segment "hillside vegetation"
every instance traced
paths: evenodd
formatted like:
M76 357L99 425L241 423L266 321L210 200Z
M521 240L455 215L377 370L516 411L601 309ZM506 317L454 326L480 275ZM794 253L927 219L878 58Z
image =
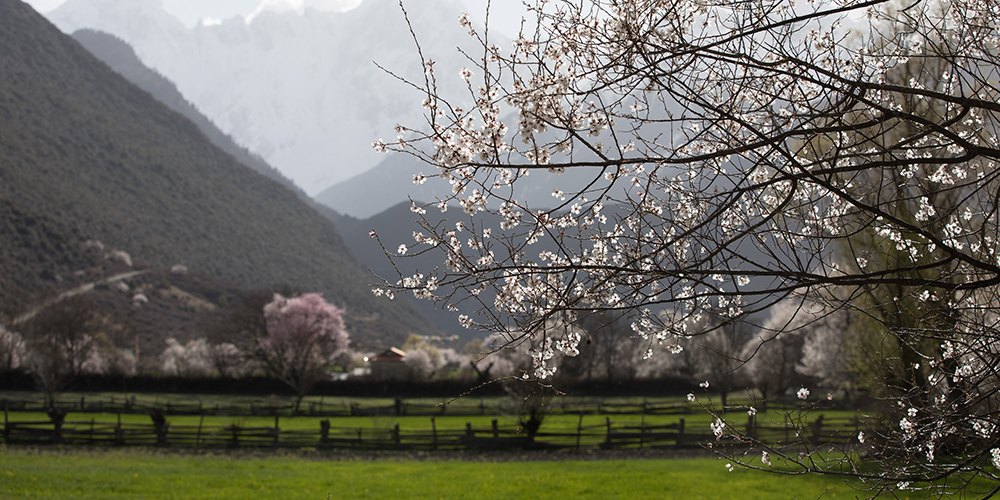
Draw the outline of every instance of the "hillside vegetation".
M369 278L353 259L333 225L288 189L248 169L211 143L197 127L125 80L19 0L0 0L0 92L0 195L41 214L60 220L74 231L149 260L153 266L187 265L190 269L258 288L286 283L303 290L324 292L328 299L347 309L352 340L365 344L401 342L409 333L429 333L434 330L411 305L374 299L368 289Z
M61 221L25 209L9 199L0 198L0 280L0 317L13 317L24 309L63 288L64 282L77 270L85 270L96 265L93 257L84 252L81 243L85 240L81 234Z

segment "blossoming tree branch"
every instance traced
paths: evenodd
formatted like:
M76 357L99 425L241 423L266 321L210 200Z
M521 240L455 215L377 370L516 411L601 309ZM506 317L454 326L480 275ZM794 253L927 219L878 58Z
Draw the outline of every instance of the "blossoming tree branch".
M424 54L415 36L425 78L408 83L425 91L426 124L400 124L396 141L374 143L375 149L418 156L430 166L414 182L449 182L452 196L412 207L424 226L403 243L375 233L394 258L439 251L443 265L417 274L388 277L375 294L411 293L457 311L462 325L496 333L509 345L530 343L534 364L526 379L543 379L555 373L557 354L572 356L585 347L574 324L584 315L613 312L627 318L652 355L658 348L679 354L684 339L733 322L750 321L775 304L792 302L813 321L844 312L855 322L875 322L892 353L873 351L885 368L871 376L887 404L888 423L874 425L836 460L814 460L815 447L800 441L795 451L756 443L721 418L712 430L759 447L758 459L741 458L743 465L766 468L779 457L803 471L848 474L887 488L962 489L976 476L1000 485L1000 433L997 427L998 253L998 37L996 0L813 0L538 0L518 37L508 45L464 16L459 19L481 50L456 54ZM521 194L540 171L566 177L566 187L553 190L551 206L528 206ZM458 56L469 62L459 74L436 74L433 59ZM467 94L440 95L438 80L462 78ZM455 220L430 219L426 213L460 207L464 215ZM765 352L782 327L763 330L756 354ZM879 467L854 458L860 450L880 459Z

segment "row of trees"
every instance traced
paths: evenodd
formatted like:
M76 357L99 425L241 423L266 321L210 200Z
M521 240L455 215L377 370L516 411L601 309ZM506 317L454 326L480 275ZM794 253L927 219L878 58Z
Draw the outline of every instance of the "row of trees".
M349 339L344 327L342 310L324 300L320 294L310 293L290 297L274 294L256 310L241 310L247 314L237 326L256 325L252 330L240 330L239 345L229 342L211 344L203 338L191 341L183 345L173 338L167 339L165 349L160 358L164 373L176 375L206 375L213 369L223 376L243 376L259 370L280 380L296 391L298 403L316 382L327 376L327 367L348 348ZM108 317L98 313L95 305L81 297L72 297L52 304L18 327L19 332L0 325L0 371L22 369L30 372L52 403L56 393L72 378L86 374L133 375L137 369L134 352L118 347L112 339L118 326Z
M648 344L633 331L627 318L620 314L608 311L587 316L575 324L558 326L580 336L579 352L571 356L554 349L548 361L559 366L553 374L556 384L581 381L610 384L655 379L673 379L695 385L709 380L713 391L721 394L724 407L730 392L754 390L763 399L786 395L806 386L850 396L868 395L873 388L865 383L869 374L864 368L870 359L864 352L849 351L849 346L864 341L866 334L856 328L859 319L842 310L831 310L820 304L799 299L787 299L774 306L758 328L744 322L727 322L721 318L706 315L701 323L692 326L691 335L677 340L670 350L649 350ZM467 350L473 357L475 369L495 377L521 377L532 370L533 361L545 348L529 338L519 344L512 344L503 335L495 334L482 343L471 344ZM549 332L555 331L555 325L549 325ZM565 330L554 334L566 336Z
M803 316L820 314L785 302L777 307L762 332L740 330L733 325L717 329L712 321L701 326L711 332L681 341L678 355L655 353L643 362L646 347L618 314L592 315L571 326L588 344L578 355L560 360L559 381L601 382L610 384L656 378L671 378L695 383L712 379L715 389L725 392L739 388L757 387L765 395L783 393L798 384L817 384L836 389L846 371L839 355L829 355L828 346L843 344L840 324L823 330ZM376 353L359 353L349 349L341 311L314 293L288 298L276 293L265 303L263 293L244 302L226 319L208 327L210 336L183 342L171 337L158 357L161 372L171 376L237 378L262 373L278 377L302 396L334 366L342 372L364 365L362 358ZM84 299L76 298L55 304L21 328L27 337L6 328L0 329L0 370L24 369L31 372L50 397L71 378L85 374L133 375L137 370L134 352L117 346L108 333L121 328ZM518 378L532 369L532 354L529 343L486 356L503 341L500 335L468 343L462 350L440 347L421 336L413 335L401 346L412 380L455 378L484 382L505 377ZM781 345L753 356L765 340Z
M57 391L73 378L85 374L131 374L135 372L136 359L133 352L117 347L121 329L110 316L100 314L91 302L77 296L52 304L15 329L0 325L0 370L8 371L22 369L30 372L51 403Z

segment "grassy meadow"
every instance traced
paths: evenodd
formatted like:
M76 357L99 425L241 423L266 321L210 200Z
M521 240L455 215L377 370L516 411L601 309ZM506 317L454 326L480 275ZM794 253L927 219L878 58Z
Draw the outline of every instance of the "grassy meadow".
M164 454L141 450L31 449L0 448L0 498L72 499L318 499L335 498L394 499L442 499L569 498L592 499L637 498L732 499L852 498L861 493L837 478L813 476L783 476L748 470L726 471L725 462L714 458L666 460L591 460L525 461L492 462L447 460L322 460L322 455L302 454L261 457L230 455L194 455Z
M575 498L792 499L868 498L869 492L855 489L838 477L782 475L746 470L727 471L726 462L715 458L670 458L675 451L587 452L356 452L348 450L198 450L97 446L0 446L0 498L186 499L243 498L263 499L396 498L435 499ZM617 424L630 422L664 426L685 418L687 432L706 433L712 418L698 404L691 404L690 413L667 415L611 414L547 414L540 432L574 432L578 426L594 429L597 434L583 437L593 450L603 438L600 430L608 418ZM376 431L400 425L401 431L426 431L431 427L430 416L330 416L333 428L355 428ZM194 403L206 405L283 405L288 398L253 399L234 396L137 395L138 404L155 405ZM501 429L517 428L519 415L515 407L489 415L441 415L434 417L438 431L463 429L467 423L487 429L496 418ZM274 425L274 416L167 415L170 426L223 426L264 427ZM104 423L151 424L147 414L69 412L66 423ZM849 423L859 412L823 409L812 412L793 410L792 415L806 423L824 415L826 419ZM279 416L282 430L316 430L319 426L320 416ZM784 412L773 409L757 414L758 425L784 424ZM124 394L65 394L66 401L122 399ZM746 421L745 402L731 399L730 420L737 426ZM453 405L503 407L497 399L460 398ZM43 412L5 412L10 421L47 420ZM643 398L602 398L602 404L635 404ZM358 399L314 398L326 404L350 405ZM370 406L391 405L392 399L366 399L359 403ZM649 399L649 404L669 404L687 401L682 398ZM443 401L408 399L409 404L434 405ZM898 498L922 498L919 492L897 492ZM0 393L0 399L22 397L26 394ZM676 456L690 457L692 452L680 450ZM571 407L574 402L566 397L560 403Z

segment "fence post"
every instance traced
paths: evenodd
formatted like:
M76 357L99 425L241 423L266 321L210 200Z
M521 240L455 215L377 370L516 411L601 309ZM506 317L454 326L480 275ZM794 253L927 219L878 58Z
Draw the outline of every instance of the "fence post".
M167 438L167 434L169 430L169 424L165 418L164 414L155 408L150 414L152 421L153 421L156 433L156 445L164 445L168 444Z
M47 413L54 427L54 432L53 441L56 443L61 443L63 435L63 425L65 420L66 412L60 409L52 407L47 412Z
M610 417L606 417L606 425L607 431L606 440L606 444L607 444L609 448L611 444L611 424Z
M400 436L400 428L398 423L396 423L393 430L393 440L395 447L399 447L401 443Z
M275 409L275 413L274 436L274 446L277 447L279 446L280 437L279 416L278 411L279 410Z
M196 447L201 445L200 444L200 437L202 433L202 428L204 419L204 415L203 413L200 417L199 424L196 436Z
M9 425L8 406L5 400L4 405L4 442L7 443L9 442Z
M330 422L328 418L324 420L320 421L321 432L320 433L320 445L324 446L328 444L329 438Z
M783 421L784 425L783 424L784 429L785 441L786 445L789 441L789 421L787 413L786 415L785 413Z
M582 410L579 414L577 431L576 448L578 451L580 447L582 428L583 413Z
M675 443L676 446L679 447L683 444L683 436L685 428L685 419L680 417L678 425L677 437Z
M95 419L92 417L89 434L88 441L89 444L93 444L94 434Z
M431 417L432 435L432 449L436 450L437 448L437 441L436 422L434 417Z
M469 439L474 437L474 432L470 423L467 422L466 427L466 435Z
M124 432L122 427L121 418L121 413L120 410L117 414L117 422L115 430L115 445L124 445Z
M640 429L640 449L644 447L644 443L645 425L644 420L645 422L645 414L643 414L641 418ZM645 402L644 405L645 407Z
M493 418L495 419L492 419L492 426L491 424L492 429L493 437L496 438L499 436L498 425L498 419Z
M746 426L746 434L752 438L756 438L755 421L755 417L749 414L748 419Z
M817 418L812 424L813 428L813 436L812 436L814 443L819 443L821 439L822 435L821 436L822 431L824 416L822 413Z

